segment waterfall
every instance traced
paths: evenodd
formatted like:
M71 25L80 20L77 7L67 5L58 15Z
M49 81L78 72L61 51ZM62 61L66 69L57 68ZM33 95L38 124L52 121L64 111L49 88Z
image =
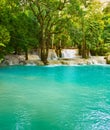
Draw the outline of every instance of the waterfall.
M79 52L78 53L78 49L62 49L61 54L62 54L62 58L69 59L71 59L77 57Z
M55 51L55 49L49 49L48 58L48 60L57 60L58 59L57 55Z
M78 49L62 49L61 52L61 58L66 59L71 59L75 58L79 56L79 53ZM58 60L57 53L56 55L55 49L49 49L48 56L48 58L46 59L51 60ZM40 51L38 48L37 52L36 50L31 57L31 59L35 59L39 60L40 58ZM30 60L30 57L29 58Z

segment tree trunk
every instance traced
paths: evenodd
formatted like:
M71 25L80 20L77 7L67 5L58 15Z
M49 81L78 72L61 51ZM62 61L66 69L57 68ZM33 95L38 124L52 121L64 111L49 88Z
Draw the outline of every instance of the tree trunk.
M88 51L86 41L85 31L85 27L84 18L82 20L82 34L83 32L82 39L82 58L88 58Z
M84 43L82 47L82 58L89 58L89 52L90 52L88 48L87 49L87 45Z
M48 59L48 53L49 49L48 46L47 46L45 41L41 41L44 43L41 43L41 62L42 60L45 65L48 64L47 57Z
M83 34L82 41L82 58L88 58L89 56L88 50L89 52L89 50L86 43L86 39L84 26L82 23L82 30Z
M25 52L25 60L28 60L28 49L26 47Z
M57 55L57 57L61 58L62 56L61 51L61 47L56 47L56 50L55 51Z
M86 48L85 41L82 45L82 58L86 58Z

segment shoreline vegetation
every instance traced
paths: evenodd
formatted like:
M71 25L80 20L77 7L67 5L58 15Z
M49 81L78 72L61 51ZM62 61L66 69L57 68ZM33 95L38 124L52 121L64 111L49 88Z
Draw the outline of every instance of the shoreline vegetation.
M49 1L41 0L34 1L26 0L14 0L10 3L9 0L1 0L0 3L0 61L0 65L16 65L33 64L37 65L60 64L65 64L69 65L73 64L110 64L110 2L107 0L106 3L100 0L82 0L84 1L76 0L70 0L72 1L64 0L52 0L54 1L48 0ZM76 49L77 55L72 53L71 49ZM66 57L65 58L65 53L71 55ZM65 48L69 50L70 52L65 52ZM52 55L48 54L51 49ZM51 55L49 59L49 55ZM102 57L99 56L106 56Z

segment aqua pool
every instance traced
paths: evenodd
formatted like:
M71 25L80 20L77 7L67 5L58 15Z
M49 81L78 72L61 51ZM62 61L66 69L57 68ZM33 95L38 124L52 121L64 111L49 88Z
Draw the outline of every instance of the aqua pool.
M50 66L41 67L35 66L11 66L9 67L4 67L0 68L0 130L110 130L110 66Z

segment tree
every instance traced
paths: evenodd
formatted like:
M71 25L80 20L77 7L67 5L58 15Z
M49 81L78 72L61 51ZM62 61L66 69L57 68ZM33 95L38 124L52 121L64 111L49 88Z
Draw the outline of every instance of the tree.
M73 24L72 28L70 32L71 36L72 37L72 33L73 34L75 38L72 38L73 39L74 43L78 45L79 49L81 50L80 54L81 54L83 58L88 58L89 56L90 49L95 45L96 46L99 42L101 38L101 34L103 29L102 13L101 6L100 2L98 2L91 0L85 0L81 1L77 0L76 2L72 1L70 6L71 7L70 9L71 13L70 11L71 15L73 11L74 15L73 13ZM75 7L72 9L71 5Z
M5 49L10 40L10 36L9 31L4 27L6 26L0 25L0 57L3 57Z
M39 28L39 40L41 51L41 60L45 63L43 64L47 64L47 59L49 47L51 43L52 35L54 34L58 34L62 31L63 23L64 23L62 18L64 15L64 10L66 7L65 5L67 4L67 0L56 0L58 1L54 0L39 0L35 1L35 0L32 1L28 0L27 2L27 6L28 4L31 11L32 11L35 17L37 22L38 22ZM60 28L57 31L56 26Z
M57 49L62 50L60 49L66 47L77 46L78 47L83 58L88 58L89 54L89 52L99 48L106 44L109 45L110 37L109 39L110 33L110 19L109 7L109 3L108 6L103 11L105 16L103 18L102 7L99 1L91 0L36 0L11 0L11 2L7 0L1 0L0 3L0 11L1 35L2 37L9 34L9 40L8 41L3 43L1 41L0 46L4 49L7 54L11 53L18 54L25 53L26 61L28 58L28 51L32 49L39 48L40 48L41 52L41 60L46 64L47 64L47 60L48 52L49 48L53 48L55 46ZM8 37L4 37L5 41ZM6 46L5 48L3 47Z
M101 49L100 49L103 55L104 54L108 52L110 52L110 1L104 9L103 8L104 17L103 15L104 26L104 30L102 35L103 41L103 46L101 46Z
M28 59L28 52L29 48L33 48L31 47L36 45L36 47L38 43L37 36L37 23L28 16L30 14L27 14L27 16L25 12L21 12L19 13L15 15L17 16L12 17L13 20L11 21L13 21L11 29L11 37L10 44L13 48L15 50L13 50L15 54L19 54L21 52L25 52L25 57L27 61Z
M23 10L23 5L18 1L20 0L12 0L11 2L6 0L3 2L5 3L0 3L2 4L0 12L1 22L5 28L9 31L10 35L10 41L7 41L10 43L6 46L5 50L8 54L10 53L19 54L24 52L25 53L26 61L28 58L28 50L33 46L37 46L38 42L37 38L38 32L36 31L38 26L37 22L34 19L31 13L27 10Z
M103 16L104 24L105 24L103 36L104 40L104 43L110 43L110 1L106 7L105 7L103 11L104 11L104 18Z
M8 30L2 25L0 25L0 46L5 47L8 42L10 41L10 35Z
M6 1L5 0L1 0L0 3L0 56L1 58L4 54L4 50L5 52L6 47L8 44L10 40L10 33L7 27L4 23L4 19L6 22L8 18L6 12L5 3Z

